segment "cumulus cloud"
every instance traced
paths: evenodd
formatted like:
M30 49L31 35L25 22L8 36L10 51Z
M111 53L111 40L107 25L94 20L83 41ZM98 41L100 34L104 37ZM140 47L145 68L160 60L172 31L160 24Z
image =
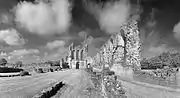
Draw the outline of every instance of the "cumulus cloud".
M0 55L3 56L7 56L7 53L5 52L0 52Z
M151 47L149 48L149 52L151 52L151 55L155 56L159 55L164 52L177 52L177 50L175 48L169 47L165 44L163 44L157 47Z
M50 3L46 3L42 1L40 1L36 4L35 4L28 2L24 2L20 3L14 8L15 16L16 16L15 18L16 22L17 22L23 27L27 28L30 32L40 34L40 35L44 34L61 33L66 32L68 29L70 25L71 20L71 16L70 12L71 8L70 4L68 0L51 0L51 2Z
M9 57L7 52L2 52L1 50L0 54L0 58L3 58L7 60L10 60L10 57Z
M51 49L61 48L59 47L64 47L65 43L65 41L61 40L56 40L52 42L48 42L46 46L47 48L53 50Z
M87 32L83 31L81 31L78 33L79 37L84 38L85 38L85 37L87 34Z
M2 13L4 12L0 13L0 23L4 24L8 24L9 25L13 24L13 20L14 18L12 14L13 13Z
M46 52L44 54L43 60L58 60L60 58L64 57L68 55L68 49L64 47L59 48L57 49L58 50Z
M20 50L15 50L9 53L11 56L24 56L32 54L39 54L39 50L37 49L27 49L29 50L25 49L18 49Z
M174 35L174 36L180 43L180 22L176 24L173 29Z
M7 29L5 30L1 30L0 33L0 40L5 42L5 43L9 45L14 45L12 46L17 45L24 45L25 43L25 41L18 31L15 29Z
M109 33L111 33L118 32L121 25L128 19L131 12L130 13L130 8L131 8L129 4L128 2L127 4L127 0L121 0L119 1L109 2L104 5L103 8L100 4L96 4L91 2L86 5L85 6L88 11L94 15L97 21L98 21L101 28L103 30Z
M37 49L17 49L19 50L14 50L11 52L0 52L0 58L4 58L10 61L7 61L11 63L21 60L25 61L24 60L28 61L32 58L35 58L34 55L38 55L39 54L39 50Z
M1 50L0 54L0 58L7 58L8 54L6 52L2 52Z

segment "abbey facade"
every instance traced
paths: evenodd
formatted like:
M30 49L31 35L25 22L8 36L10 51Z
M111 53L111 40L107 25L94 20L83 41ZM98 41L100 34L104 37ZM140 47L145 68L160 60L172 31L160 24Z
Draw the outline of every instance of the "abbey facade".
M73 43L69 46L68 54L63 60L63 62L67 62L70 67L70 68L74 69L78 69L90 67L88 65L89 62L90 64L90 59L92 58L88 57L88 45L92 39L92 37L87 37L89 38L86 38L84 42L79 45L75 47Z

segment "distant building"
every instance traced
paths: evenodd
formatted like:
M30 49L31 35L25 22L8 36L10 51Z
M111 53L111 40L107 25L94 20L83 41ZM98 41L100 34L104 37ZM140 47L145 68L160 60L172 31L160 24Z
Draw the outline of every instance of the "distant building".
M69 52L68 59L67 61L70 67L71 68L75 69L86 68L89 66L87 65L90 57L88 57L88 44L91 42L92 38L93 37L89 37L87 38L86 38L84 42L82 44L75 47L74 46L73 42L69 47Z
M72 43L69 48L69 53L68 60L67 61L70 67L70 68L77 69L82 68L86 68L87 64L87 62L86 57L85 59L87 52L86 54L87 50L86 52L87 48L86 50L87 46L85 47L79 47L81 46L74 47Z

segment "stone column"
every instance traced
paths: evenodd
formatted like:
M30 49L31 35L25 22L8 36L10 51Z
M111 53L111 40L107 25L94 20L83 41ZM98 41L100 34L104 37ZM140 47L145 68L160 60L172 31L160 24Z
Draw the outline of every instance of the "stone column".
M74 55L75 50L72 50L71 53L71 60L74 60L75 56Z
M124 33L123 35L125 39L124 38L125 44L125 48L126 64L131 66L134 67L140 67L140 53L141 45L139 35L139 31L137 21L133 20L132 20L128 22L123 25L121 29L122 32L120 33Z
M79 59L79 55L80 57L79 53L79 49L77 49L76 54L76 59L78 62Z
M74 60L78 59L76 57L76 52L77 50L75 48L73 55L74 53Z
M83 60L83 49L81 49L80 54L80 60Z
M62 65L64 62L64 58L61 59Z

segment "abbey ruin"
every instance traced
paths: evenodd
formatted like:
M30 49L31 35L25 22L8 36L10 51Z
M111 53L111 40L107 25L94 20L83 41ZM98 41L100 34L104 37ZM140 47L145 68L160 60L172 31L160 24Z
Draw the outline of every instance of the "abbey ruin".
M93 58L93 63L94 67L101 67L99 68L105 67L107 66L111 68L126 67L131 67L132 69L137 68L135 69L140 68L140 47L141 45L139 35L139 31L137 21L133 20L130 21L125 23L120 27L120 28L119 32L116 33L111 36L105 43L101 48L99 52ZM69 46L69 52L65 59L63 60L65 61L69 64L70 68L78 68L76 69L83 68L87 68L88 60L88 45L92 39L92 37L90 37L86 39L82 44L75 47L73 43Z
M119 71L123 72L118 68L127 67L133 68L132 69L132 70L136 68L136 69L140 68L140 50L141 45L139 35L139 31L137 21L133 20L132 20L128 22L123 24L118 32L112 35L108 41L102 46L100 51L96 55L93 59L94 59L94 64L98 65L97 66L102 68L103 67L107 65L108 66L117 69L114 71Z

